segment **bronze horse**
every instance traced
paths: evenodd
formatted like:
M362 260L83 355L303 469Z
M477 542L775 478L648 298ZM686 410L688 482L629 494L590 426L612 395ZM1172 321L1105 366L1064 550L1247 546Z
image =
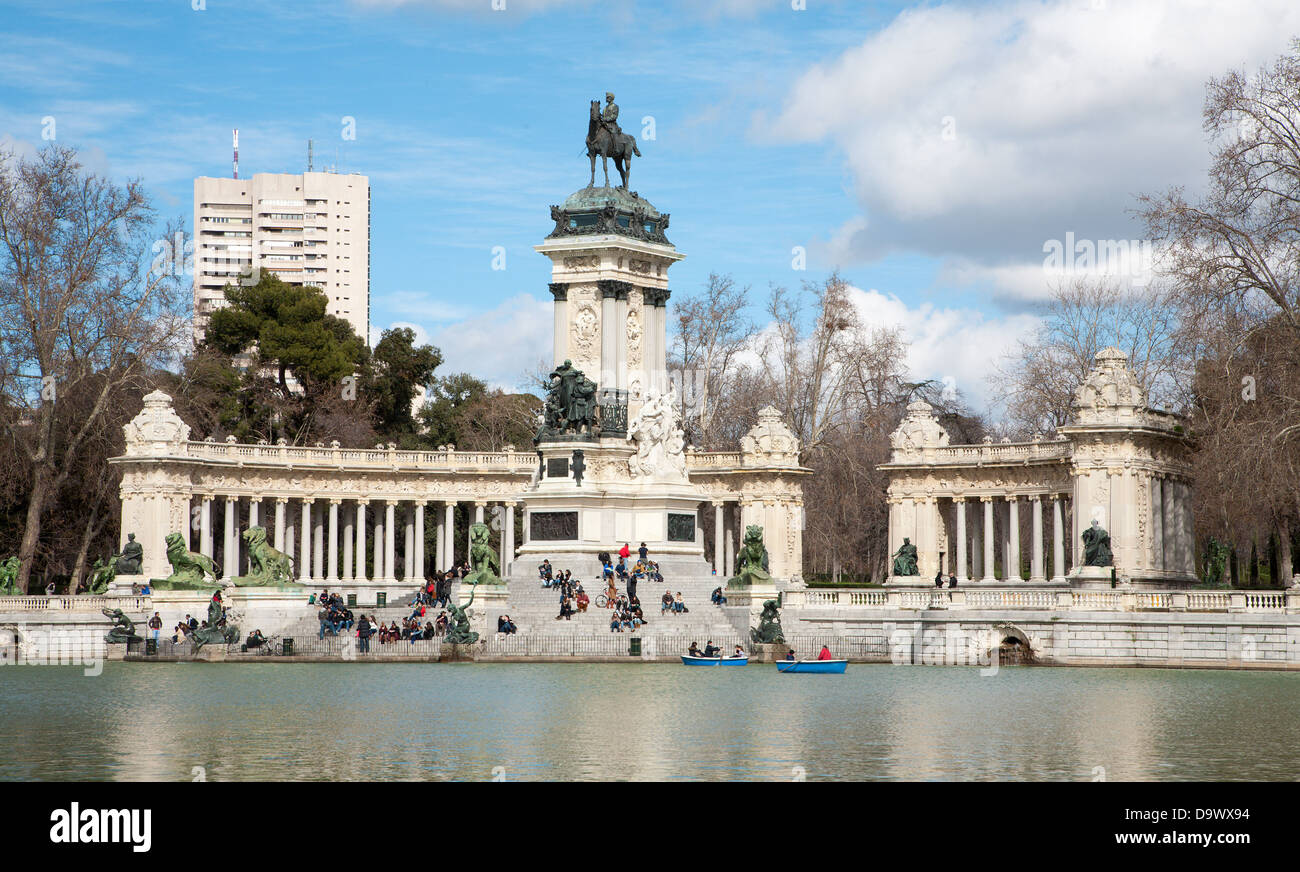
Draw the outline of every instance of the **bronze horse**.
M589 187L594 187L595 169L595 161L598 154L602 158L605 180L605 187L609 187L608 159L612 157L622 180L621 188L627 191L632 155L641 156L634 137L625 133L615 139L603 125L599 100L591 100L589 127L586 139L587 152L591 163L591 178Z

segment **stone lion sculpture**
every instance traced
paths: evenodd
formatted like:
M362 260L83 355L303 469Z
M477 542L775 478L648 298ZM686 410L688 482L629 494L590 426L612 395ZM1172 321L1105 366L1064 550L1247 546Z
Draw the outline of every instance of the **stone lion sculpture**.
M268 543L266 529L260 526L252 526L242 533L241 538L247 543L248 551L249 570L247 575L232 580L238 586L282 586L294 584L292 572L292 557L274 548Z
M129 643L135 641L141 641L142 637L134 632L134 624L120 608L105 608L100 611L107 617L114 621L114 625L105 636L105 642L116 644Z
M173 532L165 536L166 556L174 571L168 578L151 580L151 584L157 589L183 590L192 589L208 589L219 587L220 572L211 559L204 555L188 551L185 546L181 533ZM213 577L211 582L206 580L207 575Z
M475 522L470 529L470 561L473 571L464 580L471 584L501 584L504 580L499 577L500 563L498 553L489 545L490 531L487 525Z
M764 581L772 578L768 572L768 553L763 542L763 527L756 525L749 525L746 530L738 558L738 573L728 581L728 587L742 587L752 585L754 581Z
M784 638L779 616L779 604L777 600L766 600L763 605L758 627L750 629L751 641L756 644L763 644L784 643Z
M0 563L0 595L17 595L16 582L20 567L20 560L17 556L13 556Z

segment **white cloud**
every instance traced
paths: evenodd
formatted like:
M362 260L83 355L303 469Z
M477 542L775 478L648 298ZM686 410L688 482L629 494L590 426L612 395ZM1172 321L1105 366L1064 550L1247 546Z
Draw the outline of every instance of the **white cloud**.
M430 341L442 351L444 358L439 374L467 372L488 382L489 386L516 391L527 373L541 357L550 360L553 346L553 300L540 300L527 294L520 294L504 301L494 308L468 318L439 326L428 334ZM403 322L402 326L417 326Z
M939 307L927 302L911 308L894 295L886 295L875 289L850 288L850 295L865 324L876 327L901 327L909 346L905 365L913 381L932 379L951 385L961 392L975 410L986 410L991 402L988 379L999 361L1016 346L1018 338L1031 335L1041 322L1037 317L1023 312L992 318L972 309Z
M826 245L838 263L875 258L896 249L996 262L1041 262L1042 243L1072 230L1080 238L1127 239L1143 232L1130 213L1136 193L1202 183L1208 152L1200 120L1205 81L1232 68L1255 69L1287 50L1289 38L1300 31L1300 5L1291 0L1261 0L1257 2L1162 0L1090 3L1086 0L1010 0L996 3L946 4L905 11L859 46L807 71L794 85L776 117L756 116L755 134L783 141L832 143L844 154L864 214L843 225Z

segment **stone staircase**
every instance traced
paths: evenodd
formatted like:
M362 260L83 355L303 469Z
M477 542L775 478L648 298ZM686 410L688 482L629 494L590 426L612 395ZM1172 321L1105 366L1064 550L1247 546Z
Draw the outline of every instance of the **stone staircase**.
M637 591L648 623L635 632L644 637L672 637L684 649L693 639L703 646L708 639L736 636L738 630L727 610L711 604L709 595L720 583L700 560L699 566L665 563L660 565L666 579L662 583L646 580L638 582ZM559 588L544 588L537 576L534 560L525 573L517 563L510 579L506 606L488 608L488 632L494 631L499 614L509 614L522 634L552 636L619 635L610 631L611 610L595 606L596 596L605 592L606 585L588 565L579 579L579 566L567 566L563 559L551 559L557 569L573 568L575 580L580 580L592 602L586 613L575 613L569 620L558 620L560 597ZM689 611L683 614L660 614L660 599L665 591L680 592ZM620 593L626 593L625 587L619 586Z

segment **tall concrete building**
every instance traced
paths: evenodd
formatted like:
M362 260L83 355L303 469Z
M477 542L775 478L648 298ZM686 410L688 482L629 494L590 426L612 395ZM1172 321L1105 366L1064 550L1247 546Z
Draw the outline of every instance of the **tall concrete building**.
M198 177L194 183L194 327L197 341L201 341L211 311L224 305L223 289L227 283L235 283L254 266L273 274L288 284L318 286L329 298L328 312L349 322L364 342L369 340L370 189L367 175L309 172L300 175L260 173L249 179Z

